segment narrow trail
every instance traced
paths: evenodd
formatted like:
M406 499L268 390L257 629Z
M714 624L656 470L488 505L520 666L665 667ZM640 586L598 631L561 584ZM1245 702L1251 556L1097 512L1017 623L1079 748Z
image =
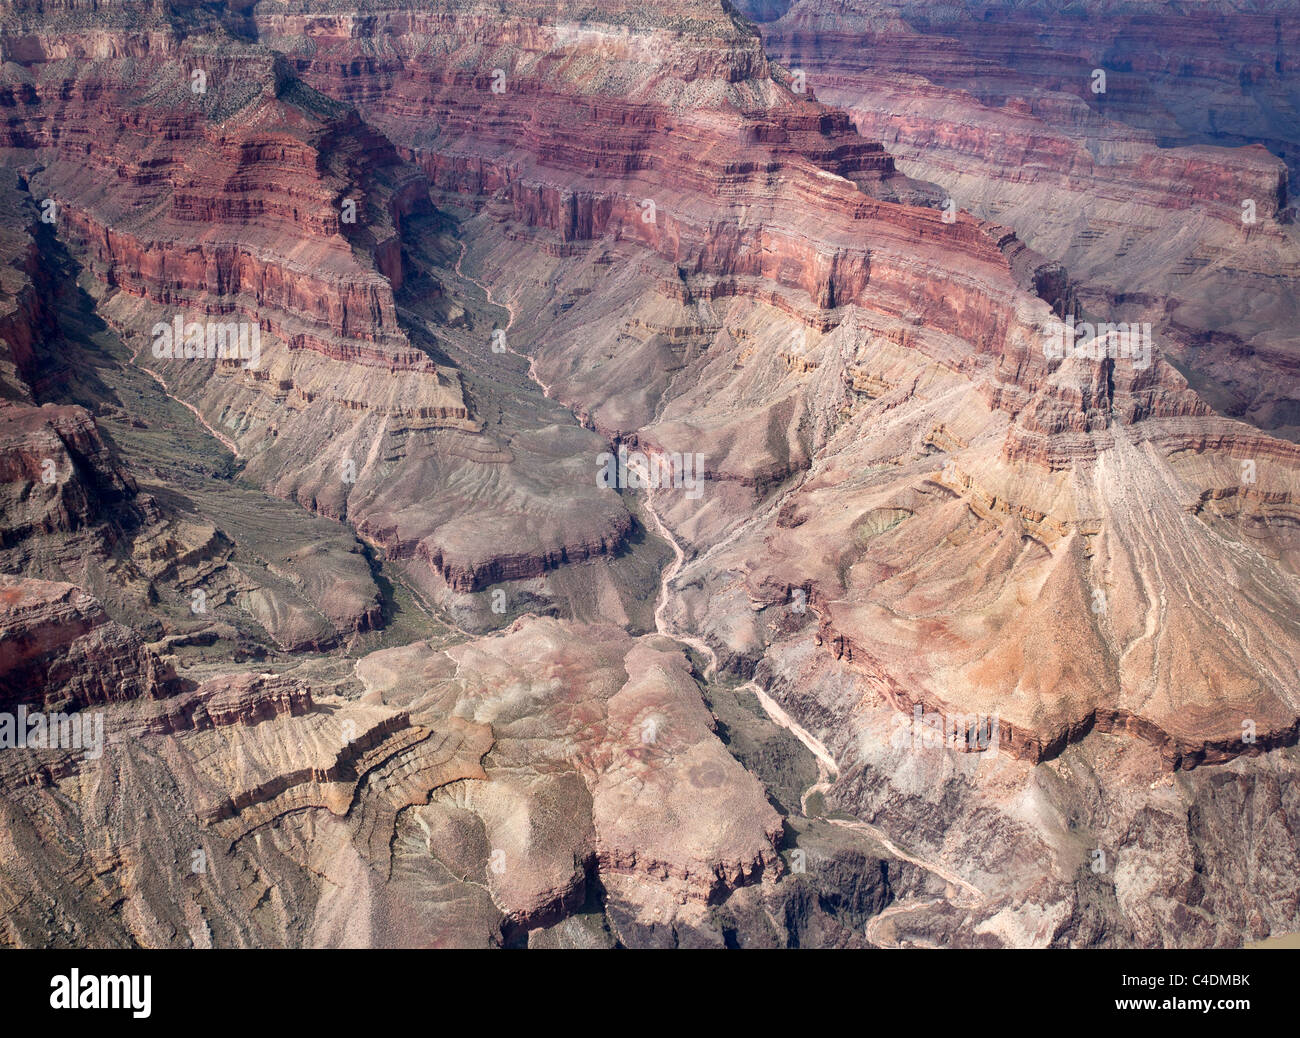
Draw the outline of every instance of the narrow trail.
M672 547L675 557L673 564L663 573L656 609L654 614L656 631L697 649L710 660L704 676L706 681L717 674L717 657L715 651L703 640L673 629L664 615L671 593L669 585L687 567L685 552L677 538L666 526L655 507L655 489L649 489L646 494L645 509L659 536ZM728 534L690 562L692 566L699 565L736 540L751 527L762 522L775 511L779 510L788 498L800 488L807 477L806 472L804 477L783 493L765 510L740 523Z
M815 793L825 792L839 773L837 764L823 743L801 726L753 680L739 688L751 690L771 720L780 727L792 733L813 755L818 767L818 780L803 792L800 802L801 812L807 817L807 799Z
M132 356L131 361L134 366L151 376L159 385L166 396L191 412L202 427L225 447L238 459L241 455L235 442L227 437L210 425L196 407L172 394L163 378L155 371L139 363L139 357L144 348L142 344Z
M645 498L645 512L651 520L658 535L670 545L674 552L675 559L662 573L654 618L656 630L661 634L695 648L709 660L703 676L706 683L717 674L717 654L704 640L675 630L664 615L670 599L670 585L685 564L685 551L660 517L654 506L655 490L649 489Z
M935 862L912 855L898 847L885 833L875 826L858 820L825 819L835 825L866 835L880 844L893 856L916 866L942 879L952 888L946 896L946 900L959 907L971 907L983 900L983 894L978 888L946 867Z
M544 398L551 399L551 387L542 381L536 373L536 359L511 348L509 341L509 331L515 322L517 315L512 305L507 302L496 300L490 287L483 282L463 272L462 263L467 253L467 246L463 239L457 239L460 251L454 266L454 272L461 279L477 286L484 294L485 298L489 304L505 310L509 318L502 331L506 335L505 342L506 351L528 362L528 377L542 390Z
M883 936L879 933L881 927L888 919L901 915L908 915L944 903L942 898L923 899L907 899L891 905L869 919L865 928L866 939L877 947L895 949L902 947L897 939Z
M780 727L789 731L813 754L818 766L818 780L803 792L800 803L801 812L807 817L808 798L817 793L824 793L839 774L838 766L824 744L799 724L753 680L740 687L752 691L771 720ZM948 897L955 904L965 904L968 899L981 900L983 895L978 888L943 865L911 854L898 847L887 834L874 825L858 820L827 818L823 820L839 827L865 835L884 847L894 857L912 864L944 880L954 890Z

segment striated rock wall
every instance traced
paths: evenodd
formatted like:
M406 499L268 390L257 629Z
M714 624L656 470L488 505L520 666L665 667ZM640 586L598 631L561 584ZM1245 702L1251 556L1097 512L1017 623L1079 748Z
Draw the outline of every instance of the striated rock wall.
M638 241L659 253L682 272L732 280L731 291L747 291L745 275L800 290L819 308L834 308L859 299L869 279L914 282L915 274L894 267L898 243L932 243L970 262L1008 268L1014 237L963 218L953 225L904 201L933 201L933 191L898 176L880 144L859 137L844 115L795 92L767 63L756 35L709 3L690 6L700 22L660 24L645 12L602 11L598 20L551 12L540 23L521 7L504 18L485 6L442 10L378 3L346 16L257 15L262 39L280 39L302 78L324 92L355 105L428 173L435 188L480 196L504 191L516 220L555 232L563 242L615 235ZM484 39L499 46L503 88L495 92ZM362 29L390 43L382 58L370 52ZM720 202L735 214L721 221L712 209ZM602 72L592 78L583 71L595 60Z
M77 36L66 47L79 59L64 77L43 74L38 60L11 69L29 88L8 84L7 106L12 113L0 146L25 151L42 166L33 186L64 209L60 233L112 288L186 314L240 314L294 347L387 366L418 366L425 360L398 329L391 289L402 282L398 241L401 219L429 204L419 179L355 113L311 95L275 57L230 41L178 41L149 60L163 62L162 74L137 60L97 61ZM188 69L213 77L202 95L188 91ZM357 206L353 222L343 222L346 201Z
M3 610L4 637L0 641L0 705L10 707L24 703L42 709L79 710L90 706L140 698L158 698L171 692L174 677L131 630L109 619L96 599L72 585L0 575L0 606Z
M1300 342L1294 333L1300 261L1289 182L1296 169L1294 30L1280 5L1203 4L1184 12L1159 3L1080 4L1066 12L1045 4L987 4L980 15L899 0L804 1L760 11L764 44L772 58L800 70L819 97L848 111L863 134L883 141L908 173L940 183L957 207L1010 226L1038 252L1064 262L1074 279L1076 301L1096 320L1132 318L1153 323L1158 339L1215 409L1294 440L1300 427L1296 389ZM1263 379L1244 376L1242 357L1269 372Z

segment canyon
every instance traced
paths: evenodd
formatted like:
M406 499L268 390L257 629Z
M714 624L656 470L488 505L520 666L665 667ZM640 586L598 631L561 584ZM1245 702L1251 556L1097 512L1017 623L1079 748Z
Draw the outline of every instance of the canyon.
M1235 946L1300 929L1300 381L1300 233L1288 187L1300 145L1295 24L1273 0L1179 11L1155 0L937 5L905 0L673 0L672 4L258 0L222 3L18 1L0 18L0 709L102 711L108 740L100 758L55 745L0 750L0 943L16 946L893 947ZM259 358L159 356L151 329L172 323L256 325ZM996 749L982 754L893 737L912 714L997 718ZM663 467L698 458L697 485L611 486L602 461L623 451ZM1116 348L1113 329L1062 355L1051 348L1074 323L1150 327L1149 353Z

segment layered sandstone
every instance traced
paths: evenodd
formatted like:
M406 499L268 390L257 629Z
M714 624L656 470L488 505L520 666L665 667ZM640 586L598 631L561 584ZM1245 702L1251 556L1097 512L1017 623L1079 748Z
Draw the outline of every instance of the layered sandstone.
M6 261L3 287L12 307L0 321L0 509L5 520L0 535L0 569L8 573L76 583L94 591L114 617L130 623L176 595L184 595L178 626L186 626L196 590L218 601L228 595L281 647L322 647L381 623L379 595L356 543L323 549L332 536L316 531L309 547L281 528L276 538L283 555L259 570L247 556L245 541L255 539L243 519L236 538L186 502L150 484L156 450L127 462L118 435L151 437L149 423L129 391L130 411L111 401L124 399L109 390L107 400L80 390L86 371L103 362L84 342L83 316L69 309L61 248L25 180L11 175L0 187L6 229L0 241ZM170 449L180 444L164 437L160 444ZM74 325L69 336L61 321L70 318ZM116 428L108 435L103 420ZM105 394L102 382L92 391Z
M0 537L0 551L40 538L82 539L84 550L104 551L119 536L103 525L112 518L118 528L139 524L147 507L136 502L136 481L107 447L92 416L80 406L38 405L34 387L42 381L38 353L58 341L58 327L51 300L51 280L38 243L39 214L20 178L8 171L0 185L0 210L5 228L0 234L0 255L4 260L0 294L6 300L0 318L0 503L5 521Z
M169 691L173 676L130 629L110 620L97 600L73 585L0 575L0 602L3 606L4 637L0 644L0 702L8 708L23 703L41 709L78 709L119 701L163 696Z
M427 170L436 188L474 196L502 192L516 221L553 232L564 243L610 236L638 241L674 264L690 290L712 299L743 292L782 299L793 288L824 310L851 302L871 279L884 285L911 275L897 268L896 248L906 239L911 263L932 248L1007 270L1017 249L1005 231L964 219L947 225L934 213L895 202L934 199L926 187L900 178L880 145L858 137L843 115L803 96L769 67L756 33L709 3L688 5L691 19L666 28L642 10L615 8L586 23L575 10L534 20L523 6L504 19L486 8L413 10L407 5L376 3L357 13L320 18L299 14L258 16L263 39L283 39L300 75L325 93L352 102ZM489 64L481 40L486 31L507 50L500 78ZM359 32L361 25L393 42L382 59L372 54ZM716 218L718 204L747 211L734 228ZM435 34L447 42L436 51L421 45ZM588 76L593 61L603 71Z
M1213 407L1294 440L1297 430L1295 304L1300 252L1287 180L1295 169L1296 123L1287 84L1295 73L1282 55L1293 27L1266 3L1246 12L1211 3L1176 13L1163 4L1089 5L1066 14L1044 5L991 4L980 19L956 9L939 14L908 0L804 1L761 11L763 39L771 57L801 70L819 97L844 108L865 135L882 140L908 172L943 185L956 207L1011 226L1038 251L1066 263L1079 285L1079 299L1096 318L1147 321ZM1242 360L1269 372L1265 378L1243 377Z

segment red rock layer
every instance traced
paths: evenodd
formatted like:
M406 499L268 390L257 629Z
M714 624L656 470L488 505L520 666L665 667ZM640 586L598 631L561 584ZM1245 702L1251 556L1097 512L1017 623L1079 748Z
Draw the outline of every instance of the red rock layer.
M1296 219L1287 184L1300 156L1300 116L1294 106L1296 29L1283 4L1234 5L1212 2L1177 12L1164 3L1088 3L1063 13L1057 5L1000 3L936 14L927 4L908 0L804 0L748 8L766 20L760 29L770 56L800 70L822 98L846 109L863 134L882 140L910 173L942 183L959 207L1011 224L1035 249L1066 263L1080 284L1077 297L1099 320L1124 312L1154 322L1164 350L1195 374L1194 383L1215 408L1292 439L1300 435L1300 337L1294 332L1300 253L1286 226ZM1093 93L1094 69L1106 73L1104 92ZM1243 357L1268 374L1247 377Z
M639 241L674 263L697 296L763 292L766 284L806 294L814 309L834 309L861 298L868 283L904 294L917 286L916 261L999 270L989 279L1024 278L1021 245L1005 230L964 218L948 225L938 212L896 202L931 198L930 192L898 175L880 145L860 139L842 113L814 103L773 78L757 37L703 2L689 5L690 29L663 26L645 34L617 27L614 12L601 12L608 25L579 25L576 13L519 7L503 18L493 7L432 11L385 3L362 4L355 15L259 14L260 37L285 48L303 79L324 92L354 104L422 167L439 189L479 195L505 191L516 219L574 242L611 234ZM964 331L973 331L981 305L972 288L946 286L953 318L969 312ZM493 92L494 62L503 63L504 92ZM607 81L621 65L636 88ZM383 37L390 46L377 56L365 36ZM603 79L584 72L593 58L601 63ZM489 39L510 57L493 57L483 44ZM435 50L423 45L431 36L446 42ZM986 322L983 337L997 338Z
M0 173L0 254L5 261L0 270L0 285L5 301L0 308L0 400L32 402L31 382L35 374L35 349L38 344L49 340L56 334L56 323L49 306L49 287L35 235L37 212L24 195L25 184L10 171L6 170Z
M58 233L75 247L105 284L192 320L200 314L239 314L289 345L366 365L425 370L432 366L398 328L391 290L401 283L400 232L402 219L428 206L422 179L352 112L300 85L280 58L236 41L127 32L112 36L50 30L8 44L18 61L0 81L0 108L8 112L0 137L12 160L43 166L33 177L33 190L57 203ZM195 71L207 76L203 94L191 91Z
M133 477L107 447L90 412L74 404L35 406L33 383L37 377L36 347L55 345L59 329L50 306L51 286L37 241L38 213L19 180L7 171L0 187L0 289L6 298L0 309L0 515L0 550L10 548L34 537L75 533L104 522L113 527L132 527L153 508L150 502L137 500L137 487ZM91 533L106 548L116 534L107 526Z
M503 21L494 11L414 11L401 4L374 3L362 15L259 15L263 39L282 39L301 76L322 91L356 105L427 172L435 188L467 194L505 193L517 221L553 232L563 243L609 236L637 241L671 262L678 278L657 284L661 293L685 302L748 295L776 306L823 330L837 324L839 309L855 303L904 322L919 320L973 344L977 351L1004 355L990 402L1015 414L1050 379L1039 341L1020 341L1008 294L1014 284L1056 303L1071 292L1063 271L1028 248L1009 229L963 216L948 224L941 212L896 201L936 199L898 175L881 146L858 137L843 115L792 91L788 75L767 65L757 39L702 3L690 9L708 27L655 42L611 26L568 25L563 14L532 23L524 10ZM1201 402L1155 386L1158 374L1137 377L1129 403L1106 409L1108 421L1204 412ZM616 94L580 70L596 55L641 69L646 87ZM730 85L726 98L698 104L676 77L715 77ZM504 92L494 92L483 39L506 46ZM391 45L379 56L364 41L369 34L383 36ZM421 42L434 34L448 43L432 51Z
M137 486L131 476L107 449L90 414L80 407L47 405L43 407L0 407L0 483L5 484L6 524L0 535L0 547L9 547L33 535L76 531L101 520L130 518ZM111 515L110 506L126 504L126 511Z
M146 697L157 698L171 691L171 674L132 631L108 619L98 601L74 585L0 575L0 623L6 636L0 641L0 706L7 708L23 703L38 709L77 710L93 705Z

